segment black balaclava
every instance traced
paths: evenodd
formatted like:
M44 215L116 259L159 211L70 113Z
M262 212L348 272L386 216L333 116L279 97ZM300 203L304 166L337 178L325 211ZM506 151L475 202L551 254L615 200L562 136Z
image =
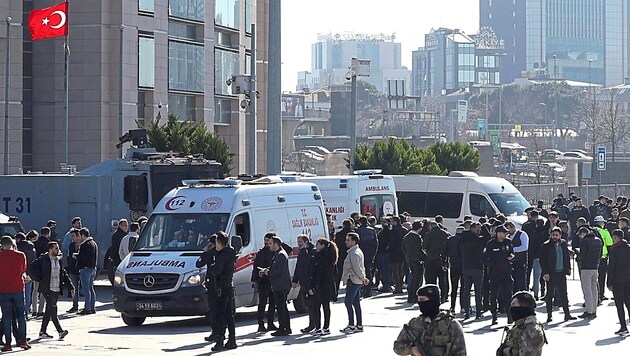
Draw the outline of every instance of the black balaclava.
M436 317L439 313L440 301L440 290L438 286L433 284L429 284L421 287L417 290L417 296L425 296L429 298L426 302L418 302L418 305L422 314L431 318L432 319Z

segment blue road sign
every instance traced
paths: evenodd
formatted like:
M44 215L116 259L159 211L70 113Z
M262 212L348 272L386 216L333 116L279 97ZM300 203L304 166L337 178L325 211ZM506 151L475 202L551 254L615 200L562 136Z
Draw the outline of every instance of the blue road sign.
M597 160L597 170L600 171L605 171L606 169L606 147L598 147Z

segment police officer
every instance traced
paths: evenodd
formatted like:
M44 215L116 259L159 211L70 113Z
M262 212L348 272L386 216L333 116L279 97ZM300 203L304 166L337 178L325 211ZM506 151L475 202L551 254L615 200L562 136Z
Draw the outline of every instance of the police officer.
M236 253L234 249L228 245L229 238L225 232L221 231L217 233L215 250L217 250L213 264L209 266L209 273L215 278L216 288L216 309L215 316L217 331L215 332L216 336L216 344L211 350L215 351L231 350L237 348L235 337L235 323L234 318L235 308L233 278L236 260ZM228 342L224 344L226 326L228 330Z
M497 351L497 356L506 356L519 355L538 356L542 355L542 348L547 342L542 324L538 322L535 315L536 302L533 296L528 292L522 291L517 293L512 297L511 306L509 312L514 322L512 328L507 330L506 336Z
M205 287L207 291L208 309L209 311L207 316L210 320L212 331L211 335L203 339L209 342L216 341L217 333L218 329L216 323L216 319L214 316L214 312L216 308L216 281L212 274L208 273L206 275ZM206 265L209 272L210 266L214 263L217 252L216 247L216 239L217 235L213 234L209 240L209 244L204 249L204 251L196 262L196 267L200 268Z
M497 302L500 297L503 303L499 302L499 306L503 305L507 306L509 301L509 297L512 293L513 284L512 275L512 262L515 256L513 250L512 242L507 237L508 231L502 224L495 229L496 237L488 242L484 251L484 258L489 271L490 289L490 307L492 315L492 325L497 324ZM510 315L508 313L508 323L512 322Z
M393 348L396 355L450 356L466 356L466 348L463 330L461 326L448 311L440 311L440 290L438 286L434 284L429 284L423 286L417 290L418 304L421 312L420 316L411 319L408 324L404 325L395 342Z

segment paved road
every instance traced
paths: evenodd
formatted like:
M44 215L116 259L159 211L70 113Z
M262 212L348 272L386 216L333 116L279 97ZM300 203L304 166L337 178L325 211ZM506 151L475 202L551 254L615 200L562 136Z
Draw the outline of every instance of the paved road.
M148 319L144 326L137 328L126 327L116 312L112 310L111 289L102 284L97 288L97 314L88 316L62 315L61 324L71 332L64 341L52 340L37 340L41 319L28 321L29 337L33 338L30 355L48 355L52 354L81 355L89 354L110 355L173 353L184 355L206 355L211 353L211 345L202 340L209 333L201 318L160 318ZM222 353L226 355L252 353L259 355L276 355L281 352L303 355L392 355L392 343L404 323L417 314L417 307L405 303L405 297L385 294L362 301L365 329L363 333L346 336L338 331L346 325L347 319L345 308L341 302L332 306L332 334L321 339L297 334L283 338L274 338L267 334L256 334L256 318L253 308L239 309L237 320L238 349ZM575 355L591 355L604 352L608 355L627 355L630 348L630 341L613 334L619 327L613 301L607 301L598 311L598 318L590 322L580 320L564 323L562 312L554 311L554 322L545 326L549 344L544 349L544 355L555 355L570 351ZM480 321L467 321L464 325L469 356L493 355L501 339L505 318L499 318L500 324L490 328L490 316ZM577 316L582 313L582 295L578 280L569 280L569 298L572 302L572 313ZM292 315L292 329L296 332L307 325L307 317ZM66 298L60 302L60 312L70 309L70 302ZM539 303L539 318L546 318L543 304ZM53 336L54 327L50 325L48 330Z

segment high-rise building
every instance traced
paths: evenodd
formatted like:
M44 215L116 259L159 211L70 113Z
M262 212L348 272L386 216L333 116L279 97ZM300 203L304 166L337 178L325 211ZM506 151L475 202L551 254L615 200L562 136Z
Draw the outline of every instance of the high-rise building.
M608 86L623 83L628 73L628 51L629 47L628 26L629 5L627 0L514 0L510 1L480 0L480 27L488 26L493 28L499 36L505 39L505 51L507 55L501 66L502 82L507 83L520 76L522 71L545 70L549 77L583 81L590 81Z
M346 33L344 34L330 34L318 36L318 41L311 46L311 70L299 72L297 76L298 82L295 89L299 91L306 88L312 90L331 85L338 85L346 82L346 78L352 58L366 59L371 60L371 73L369 77L364 77L360 79L373 84L379 91L387 91L387 85L389 80L404 80L408 94L410 89L410 71L401 65L401 44L395 41L395 35L375 34L364 34Z
M148 122L160 114L165 119L170 112L184 119L200 121L226 141L234 154L234 173L244 173L247 153L246 120L247 111L239 105L244 96L233 94L232 89L226 82L231 76L250 73L251 27L258 15L265 18L268 0L153 0L119 1L84 0L71 2L69 9L69 148L68 163L81 169L106 159L118 157L120 153L115 146L121 133ZM64 37L31 42L26 23L28 12L54 5L63 0L5 0L0 3L0 18L13 17L13 24L11 33L10 162L11 173L30 170L57 171L63 160L64 132L63 127ZM266 94L266 21L257 27L258 91ZM260 99L258 107L258 125L264 133L266 118L265 99ZM264 166L265 141L262 133L258 136L259 168ZM122 129L119 124L119 94L122 89ZM4 50L6 35L3 27L0 31L0 47ZM4 104L4 84L0 89L0 101ZM4 69L4 53L0 59L0 66ZM122 88L118 85L122 70Z

